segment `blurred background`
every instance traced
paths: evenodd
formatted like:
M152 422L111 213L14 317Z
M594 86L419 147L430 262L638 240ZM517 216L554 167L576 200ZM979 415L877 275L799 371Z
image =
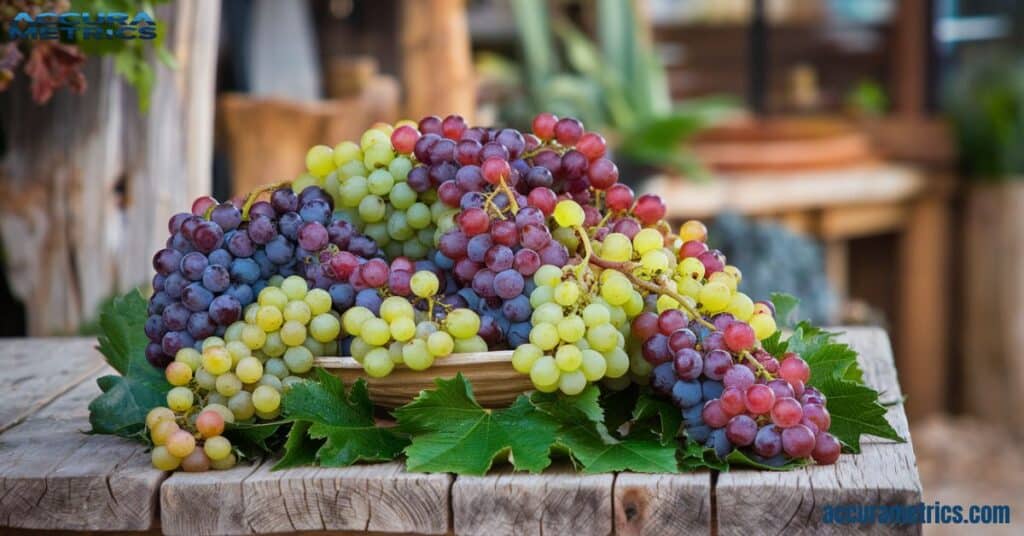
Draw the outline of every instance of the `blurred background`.
M166 219L203 194L225 198L301 174L307 148L354 138L375 122L459 112L473 124L525 127L539 110L574 115L606 136L624 179L636 189L666 196L672 220L699 218L711 223L711 242L743 269L745 290L758 300L777 290L801 297L803 315L826 325L882 325L891 335L928 499L972 504L1011 497L1024 487L1024 457L1018 447L1024 424L1024 188L1024 3L1011 0L257 0L157 1L158 40L93 43L13 42L0 35L0 336L87 334L104 299L149 280L151 255L166 239ZM136 11L128 0L0 0L0 23L21 11Z

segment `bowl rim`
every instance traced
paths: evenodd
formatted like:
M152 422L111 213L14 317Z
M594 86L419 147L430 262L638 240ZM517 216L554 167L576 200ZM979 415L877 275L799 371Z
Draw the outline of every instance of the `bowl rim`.
M432 366L424 371L413 371L416 372L426 372L432 369L461 368L467 366L500 363L510 363L513 354L513 350L501 350L503 351L483 352L457 353L443 358L437 359ZM346 356L323 356L315 359L314 365L328 369L364 370L362 365L352 357ZM406 365L398 364L395 369L407 369Z

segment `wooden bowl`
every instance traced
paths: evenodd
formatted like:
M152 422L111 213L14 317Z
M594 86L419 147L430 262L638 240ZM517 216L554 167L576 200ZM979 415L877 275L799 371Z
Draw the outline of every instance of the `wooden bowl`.
M415 371L399 364L391 374L383 378L372 378L366 375L359 363L350 357L321 357L316 360L316 364L341 379L348 387L361 377L366 380L372 401L377 405L389 408L399 407L413 400L422 390L435 388L434 378L454 378L459 372L471 382L475 398L482 406L492 408L505 407L512 403L518 395L533 389L529 376L517 372L511 365L512 350L491 352L454 354L438 360L428 369L423 371Z

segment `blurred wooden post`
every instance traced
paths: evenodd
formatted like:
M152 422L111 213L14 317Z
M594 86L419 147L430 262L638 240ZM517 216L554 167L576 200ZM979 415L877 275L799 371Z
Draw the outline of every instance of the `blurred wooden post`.
M403 87L405 94L405 115L416 120L427 115L443 116L454 113L462 115L468 122L472 122L476 104L476 82L474 78L470 46L470 38L464 0L435 0L428 2L417 0L402 0L401 10L402 60Z
M83 322L93 318L100 303L109 296L147 282L152 273L151 256L167 239L166 223L171 214L187 208L193 198L210 192L214 82L220 11L220 3L183 0L157 10L155 19L165 23L166 45L178 62L176 70L157 63L149 113L140 114L135 94L115 72L113 59L90 59L85 68L89 89L80 97L61 89L45 107L31 102L26 81L19 72L19 83L0 96L0 119L8 147L0 169L0 227L7 273L14 295L25 302L29 335L73 333Z

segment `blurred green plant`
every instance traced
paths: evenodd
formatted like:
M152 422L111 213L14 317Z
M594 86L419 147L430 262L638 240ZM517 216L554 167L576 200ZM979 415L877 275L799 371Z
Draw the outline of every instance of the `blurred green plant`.
M889 101L884 89L881 84L874 80L862 80L847 94L846 101L846 106L848 110L856 115L867 117L881 117L887 112L889 105Z
M1024 61L1018 59L998 58L966 63L950 82L945 95L945 109L953 123L959 147L961 164L967 176L977 181L992 182L1024 179Z
M568 20L552 16L545 0L518 0L511 4L519 33L522 50L522 98L511 100L502 110L505 121L526 126L536 111L550 111L559 115L572 115L582 120L589 128L606 132L619 160L630 160L638 164L670 169L690 177L704 176L704 169L683 143L701 129L736 109L731 99L718 98L698 99L675 105L671 101L666 73L637 19L634 2L621 0L596 0L598 43L593 42ZM561 47L555 45L556 36Z

